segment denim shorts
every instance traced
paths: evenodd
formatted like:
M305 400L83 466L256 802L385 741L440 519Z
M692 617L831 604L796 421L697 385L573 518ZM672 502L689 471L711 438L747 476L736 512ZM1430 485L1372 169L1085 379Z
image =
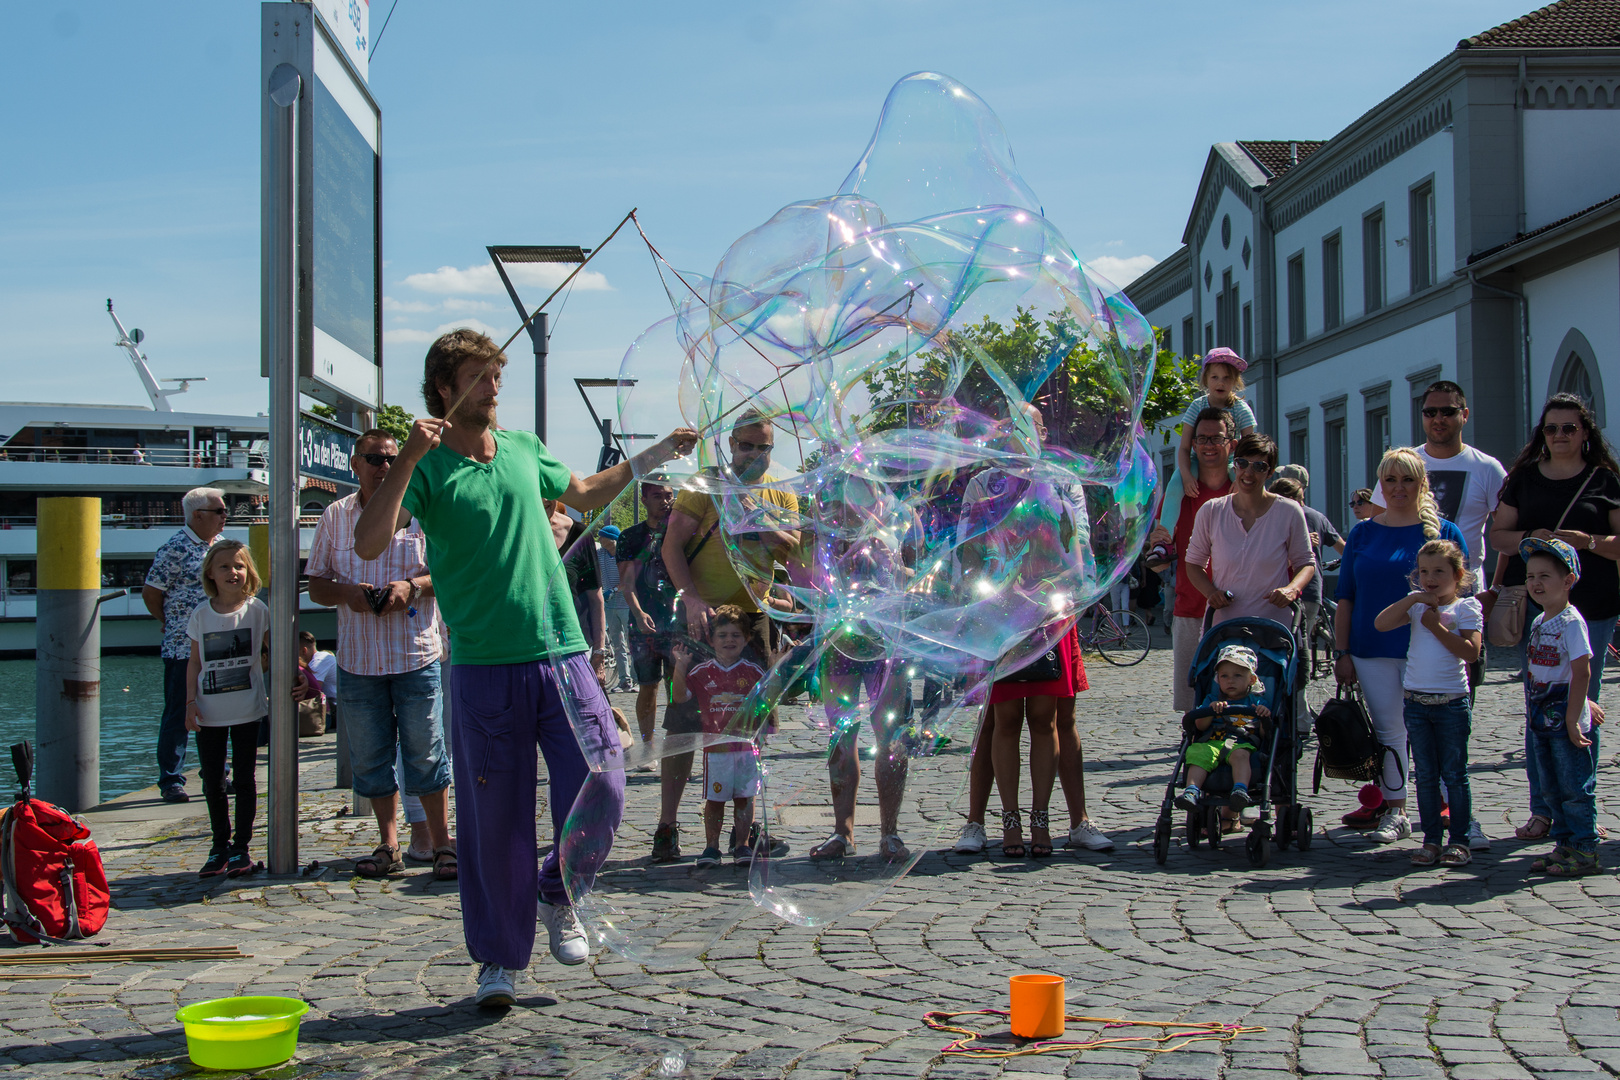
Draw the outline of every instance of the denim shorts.
M338 700L344 716L340 736L348 740L354 794L369 798L386 797L403 788L406 795L421 796L445 790L451 784L451 772L440 720L440 664L436 661L413 671L392 675L366 676L340 670ZM403 776L395 776L396 751L403 754Z

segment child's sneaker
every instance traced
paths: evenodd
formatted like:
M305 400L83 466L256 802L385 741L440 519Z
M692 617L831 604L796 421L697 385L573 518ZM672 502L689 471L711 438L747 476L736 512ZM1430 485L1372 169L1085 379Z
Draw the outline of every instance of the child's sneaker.
M1468 833L1468 847L1473 851L1489 851L1491 847L1491 842L1484 832L1480 822L1476 818L1471 820Z
M718 847L708 847L696 858L695 865L699 868L710 868L720 866L722 859L722 853Z
M658 826L654 835L651 859L652 863L669 863L677 861L681 855L678 840L678 826L667 823Z
M1410 820L1403 810L1389 807L1384 814L1378 826L1369 834L1369 838L1373 843L1386 844L1410 837L1412 832Z
M228 848L220 847L215 847L199 872L199 878L204 879L224 874L230 853Z
M1242 784L1234 784L1233 788L1228 797L1228 804L1232 809L1241 811L1251 805L1252 801L1247 786Z
M1201 793L1200 788L1196 785L1188 784L1175 800L1175 804L1182 809L1190 811L1197 809Z
M255 865L245 849L233 849L230 853L226 863L226 873L229 878L236 878L250 875L255 872Z
M1359 805L1357 809L1344 815L1341 820L1346 827L1357 829L1371 829L1378 825L1384 812L1384 801L1381 791L1376 785L1367 784L1358 793Z

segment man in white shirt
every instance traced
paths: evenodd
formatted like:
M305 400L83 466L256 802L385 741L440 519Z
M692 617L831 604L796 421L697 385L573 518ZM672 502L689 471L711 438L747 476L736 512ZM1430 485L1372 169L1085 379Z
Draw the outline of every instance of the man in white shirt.
M1427 468L1430 488L1442 517L1457 524L1468 544L1469 567L1475 577L1476 588L1489 583L1484 573L1487 522L1495 508L1507 472L1498 460L1462 442L1462 433L1470 415L1465 394L1457 383L1442 379L1427 387L1420 407L1426 442L1414 449ZM1373 503L1384 506L1380 485L1373 485Z

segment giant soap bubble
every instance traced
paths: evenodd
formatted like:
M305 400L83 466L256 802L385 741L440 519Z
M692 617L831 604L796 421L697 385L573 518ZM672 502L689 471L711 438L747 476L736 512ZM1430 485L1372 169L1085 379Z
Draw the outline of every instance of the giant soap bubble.
M641 963L689 960L750 916L820 925L869 903L961 823L952 801L966 780L966 747L993 680L1052 648L1129 567L1148 531L1156 474L1138 422L1155 355L1152 328L1118 290L1088 272L1018 172L1004 128L977 94L942 74L914 73L891 90L869 145L835 194L794 202L733 243L710 275L660 268L674 311L631 345L620 372L619 430L657 433L685 423L703 435L694 456L637 479L678 491L671 527L632 556L639 582L660 585L643 628L662 656L725 665L698 625L725 601L764 615L743 659L759 669L748 692L710 698L701 722L659 700L661 720L590 761L593 771L628 770L623 806L613 784L587 783L566 825L560 853L569 892L595 938ZM709 843L690 789L677 813L666 804L680 770L733 774L739 748L755 763L757 843L751 865L696 866L693 857ZM654 863L648 853L661 820L680 825L681 859ZM661 560L674 547L692 566L690 582ZM593 838L624 819L611 852Z

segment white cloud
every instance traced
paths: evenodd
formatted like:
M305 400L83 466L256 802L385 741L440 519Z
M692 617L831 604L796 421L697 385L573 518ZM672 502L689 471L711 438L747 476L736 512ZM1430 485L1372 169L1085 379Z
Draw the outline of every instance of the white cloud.
M445 265L434 271L408 275L403 280L404 284L420 292L457 295L500 295L506 292L492 263L486 263L463 269ZM509 264L507 271L515 286L521 289L526 286L548 290L556 288L575 267L567 264ZM571 288L589 291L602 291L612 289L604 275L595 271L583 270L573 280Z
M384 331L385 344L392 345L415 344L429 344L448 331L460 328L470 328L491 337L498 343L503 341L509 332L500 330L476 319L465 319L442 324L432 330L421 330L405 328L391 328Z
M455 312L488 312L498 310L497 305L491 302L463 297L450 297L440 302L408 300L401 300L385 295L383 305L385 311L401 313L422 313L438 311Z
M420 313L435 310L439 305L423 301L401 301L389 296L385 295L383 299L383 307L385 311L412 313Z
M1126 257L1104 256L1084 261L1088 271L1094 271L1109 282L1122 287L1129 284L1157 264L1158 260L1149 255L1139 255Z

